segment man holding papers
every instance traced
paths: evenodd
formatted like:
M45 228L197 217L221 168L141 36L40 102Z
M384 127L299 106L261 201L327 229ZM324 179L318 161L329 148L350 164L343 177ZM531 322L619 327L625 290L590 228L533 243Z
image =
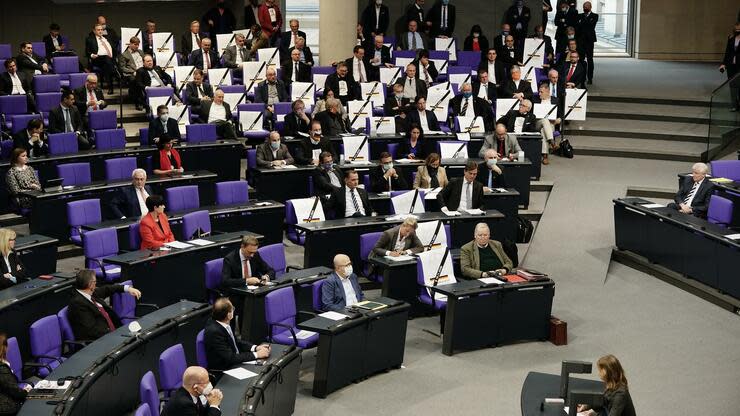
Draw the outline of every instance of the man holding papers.
M280 135L277 131L273 131L269 135L265 142L257 148L256 155L257 166L261 168L280 167L294 164L294 160L289 151L286 145L281 143L281 139Z
M314 120L319 121L322 127L323 134L330 137L339 135L350 131L349 121L348 117L342 115L341 108L342 105L339 99L332 98L326 98L326 110L315 114Z
M417 218L409 217L400 225L384 231L372 250L369 257L386 256L397 257L403 255L408 255L424 251L424 246L416 235L417 223Z
M372 212L367 192L365 190L358 187L359 181L359 176L357 172L353 170L349 170L344 179L344 185L333 192L327 203L327 208L334 208L335 218L344 218L370 216Z
M357 277L353 272L352 264L350 259L347 255L341 254L337 254L334 258L334 271L325 281L321 289L321 294L322 304L325 311L341 311L348 307L353 305L364 299L364 295L358 282Z
M386 192L394 190L403 190L408 189L408 185L400 168L394 167L392 156L387 152L381 152L379 164L370 170L371 192Z
M225 291L229 288L234 287L243 287L246 285L258 285L269 281L274 278L275 272L261 257L258 251L258 241L256 237L252 236L243 236L240 248L231 252L225 256L223 261L221 289Z
M452 179L447 186L442 189L436 196L442 212L446 212L471 209L480 209L483 205L483 185L475 179L478 173L478 166L476 162L468 160L464 169L464 177Z
M230 324L234 316L235 309L229 299L224 297L216 300L213 306L212 319L207 322L204 331L204 342L209 371L221 371L233 368L244 362L267 358L270 354L270 344L256 345L243 341L235 336Z
M509 272L514 265L504 251L501 243L490 239L490 230L487 224L483 223L476 224L474 235L474 240L462 246L460 252L460 264L464 278L471 279L476 279L490 277L495 277L496 274L503 275Z
M482 99L486 101L490 104L492 104L496 101L497 95L497 87L494 83L489 81L489 76L487 71L483 70L478 72L478 80L473 83L473 95Z
M536 119L532 111L532 101L525 99L520 102L519 109L510 111L506 116L507 124L507 131L516 133L527 132L537 132Z
M522 150L515 135L507 133L507 127L502 123L497 123L494 135L486 135L482 146L479 152L479 157L484 157L485 153L488 149L493 149L497 151L499 159L506 157L512 159L516 158L516 155Z

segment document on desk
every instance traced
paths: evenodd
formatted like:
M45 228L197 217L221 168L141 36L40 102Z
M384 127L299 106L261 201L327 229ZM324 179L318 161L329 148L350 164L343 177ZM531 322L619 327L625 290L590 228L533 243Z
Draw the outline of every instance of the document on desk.
M258 202L253 205L257 206L269 206L273 204L270 202L265 201L263 202Z
M395 162L404 164L413 163L417 163L420 161L413 159L403 158L405 159L396 159Z
M488 277L486 278L479 278L478 280L483 283L486 284L502 284L506 283L498 279L492 277Z
M477 208L475 209L466 209L463 211L471 215L483 215L486 213L482 210Z
M63 385L60 386L56 381L45 380L41 380L34 385L34 389L46 389L61 390L65 390L70 387L72 381L70 380L65 381Z
M277 166L274 168L279 169L297 169L297 166L293 165L280 165L282 166Z
M349 317L345 315L337 312L332 311L328 311L317 315L334 321L338 321L343 320L348 318Z
M119 267L113 267L115 268L106 269L106 273L121 273L121 268Z
M311 337L316 334L316 332L304 330L300 330L295 334L297 339L306 339Z
M591 413L589 411L585 411L583 412L579 412L578 411L577 416L587 416ZM569 414L569 406L565 406L564 409L563 409L566 414Z
M390 261L395 262L400 262L412 260L414 259L414 257L409 255L402 255L398 256L384 256L384 258Z
M214 243L215 242L203 239L196 239L192 240L189 240L189 243L192 244L199 246L206 246Z
M257 374L242 367L238 367L230 370L224 371L224 374L228 375L237 379L242 380L257 376Z
M458 211L442 211L444 214L451 217L456 216L461 216L462 214Z
M651 203L649 204L643 204L642 206L643 208L652 209L663 208L666 206L664 205L655 203Z
M184 249L192 247L191 245L183 242L178 241L175 241L171 242L165 243L165 246L172 248L180 249Z
M725 235L725 238L736 241L739 240L740 240L740 233L736 234Z

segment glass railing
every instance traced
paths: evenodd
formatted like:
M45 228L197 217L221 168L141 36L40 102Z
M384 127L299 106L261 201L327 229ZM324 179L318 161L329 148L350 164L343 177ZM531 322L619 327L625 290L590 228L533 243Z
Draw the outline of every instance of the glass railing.
M734 151L730 147L735 140L740 140L740 112L738 112L738 103L732 101L732 94L738 94L738 88L740 88L740 74L736 74L733 78L728 80L713 91L710 98L709 126L707 140L707 155L706 160L711 160L723 156L726 152Z

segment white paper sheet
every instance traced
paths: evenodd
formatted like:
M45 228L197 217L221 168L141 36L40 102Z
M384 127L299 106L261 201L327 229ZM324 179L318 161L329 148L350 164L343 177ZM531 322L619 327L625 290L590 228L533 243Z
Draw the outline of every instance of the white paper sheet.
M239 122L243 131L258 131L263 130L262 112L258 111L239 111Z
M306 339L311 337L316 334L316 332L304 330L301 330L296 333L296 338L299 339Z
M316 86L314 83L306 82L293 82L290 87L291 89L291 101L295 101L299 99L303 101L305 106L307 107L314 104L315 100L315 96Z
M486 284L502 284L506 283L498 279L492 277L488 277L486 278L479 278L478 280L483 283Z
M404 69L401 67L394 67L390 68L382 67L378 69L380 69L380 80L383 84L387 85L391 85L395 83L397 79L403 76Z
M365 136L347 136L342 138L344 147L345 161L357 163L370 163L368 142L365 138ZM357 158L353 160L350 159L357 153ZM359 152L356 151L360 148Z
M418 196L416 190L412 190L395 196L390 199L395 213L401 214L410 213L425 213L423 201L423 197L420 192ZM413 211L410 210L413 202ZM414 199L416 196L416 202L414 203Z
M395 117L370 117L370 133L372 137L379 134L395 134L396 128Z
M63 385L59 386L56 380L40 380L34 385L34 389L46 389L61 390L65 390L70 387L72 381L70 380L65 381Z
M199 246L205 246L213 244L215 242L204 239L194 239L187 241L191 244L193 244Z
M401 255L396 257L390 256L384 256L384 258L390 261L395 262L400 262L412 260L414 259L414 257L409 255Z
M555 120L557 117L557 110L553 110L557 105L546 103L535 103L533 106L533 111L537 119L543 119L546 115L549 120Z
M141 41L141 30L138 28L132 28L120 27L121 39L121 54L128 48L129 44L129 40L133 37L137 37ZM111 45L112 48L115 45Z
M422 263L422 268L424 277L425 285L429 287L434 285L434 280L436 276L443 258L447 249L443 250L435 250L425 251L418 254L419 259ZM445 262L439 274L440 276L436 286L438 286L456 283L452 261L452 257L449 253L446 257ZM446 296L435 293L435 299L442 300L446 299Z
M453 61L457 61L456 50L457 52L456 44L456 40L453 38L435 38L435 46L434 50L445 50L450 52L449 59Z
M174 45L174 35L170 32L157 32L152 35L154 51L157 52L170 52L168 53L176 52Z
M478 116L474 119L471 117L456 116L461 131L467 133L485 133L485 126L482 117Z
M419 239L426 248L429 245L434 237L434 242L433 247L447 246L447 235L443 224L439 226L439 232L435 238L434 235L440 221L436 220L434 221L422 222L418 223L416 234Z
M216 86L227 85L232 85L232 80L229 68L213 68L208 71L208 80L210 84L215 90Z
M454 96L452 92L447 93L449 90L443 88L435 89L430 88L427 93L427 109L433 111L438 120L446 121L449 109L449 102Z
M334 311L329 311L317 315L334 321L338 321L343 320L348 318L348 316Z
M655 203L651 203L649 204L645 204L641 206L648 209L664 208L666 206L664 205Z
M248 92L253 92L258 84L266 79L266 73L267 65L265 65L261 62L248 61L242 63L243 77L244 81L243 82L246 87L250 87Z
M451 217L456 216L461 216L462 214L458 211L442 211L444 214Z
M484 215L485 213L484 211L478 208L474 208L476 209L466 209L463 211L471 215Z
M183 242L178 241L175 241L166 243L164 245L171 248L184 249L192 247L191 245Z
M533 38L526 38L524 45L524 53L523 58L525 62L529 61L526 66L533 66L537 68L542 68L543 64L544 64L545 52L546 49L544 44L544 40Z
M366 119L372 117L373 109L373 105L372 101L368 102L361 100L355 100L347 102L348 110L348 119L352 122L351 129L358 129L366 127Z
M223 373L239 380L242 380L257 376L258 374L241 367L238 367L233 369L224 371Z
M740 233L736 234L734 234L726 235L725 238L732 240L740 240Z
M385 88L381 82L373 81L375 82L370 82L360 83L361 91L361 97L363 101L369 98L375 107L382 107L385 102Z
M297 220L299 224L310 222L326 221L326 220L322 204L320 199L316 202L316 197L292 199L290 201L293 205ZM316 208L311 218L309 220L309 215L314 205L316 203Z
M212 48L217 47L218 49L218 57L222 57L229 46L235 45L235 33L227 33L225 34L216 34L216 45L212 45Z
M567 117L568 120L575 121L584 121L586 120L588 92L584 93L587 90L581 89L572 89L566 89L565 112L567 115L570 110L570 113ZM576 102L582 94L584 94L580 101Z
M115 268L106 269L106 273L121 273L121 270L123 270L119 267L113 267Z
M440 147L440 153L442 159L454 159L457 152L457 159L468 159L468 147L466 142L438 142ZM460 151L458 150L463 143L465 144Z

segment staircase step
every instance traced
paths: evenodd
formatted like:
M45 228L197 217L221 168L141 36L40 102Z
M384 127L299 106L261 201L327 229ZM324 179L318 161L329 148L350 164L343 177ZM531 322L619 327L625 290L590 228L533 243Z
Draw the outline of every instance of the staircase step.
M673 122L686 123L709 124L709 108L701 106L684 106L653 104L610 102L594 101L596 102L589 102L588 109L588 118L621 119Z
M705 145L695 143L673 142L662 140L636 139L617 137L577 136L570 139L577 155L585 155L647 159L696 162L700 161L701 153L706 150Z
M699 142L706 143L708 130L707 126L693 123L681 123L661 121L632 120L625 122L607 118L591 117L585 122L573 122L566 126L565 135L578 135L635 138L658 140L692 142Z
M670 105L683 106L694 106L709 107L711 102L707 99L698 98L692 99L677 99L661 98L639 97L615 96L593 92L594 93L589 93L588 101L629 103L644 104Z

